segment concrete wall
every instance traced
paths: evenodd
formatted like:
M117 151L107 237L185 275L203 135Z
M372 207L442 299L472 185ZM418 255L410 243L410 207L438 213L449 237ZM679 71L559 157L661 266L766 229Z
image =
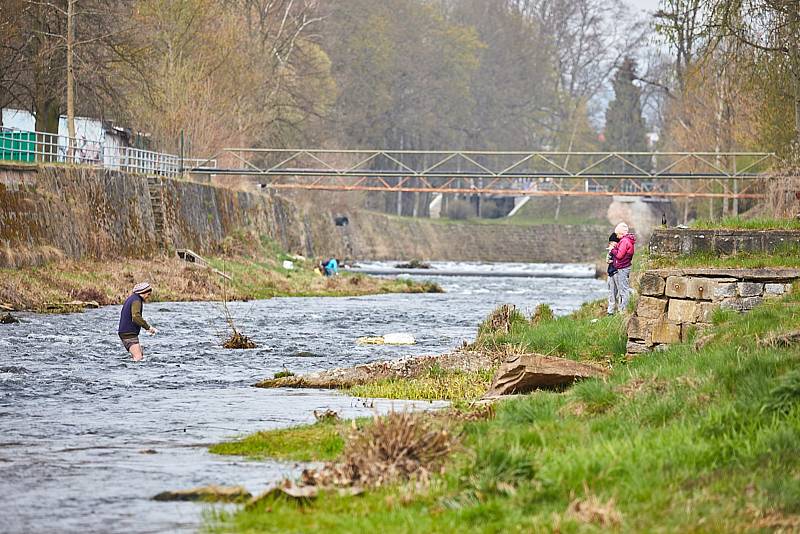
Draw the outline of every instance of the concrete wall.
M492 262L508 261L513 262L596 262L603 259L610 229L603 226L581 226L559 225L521 226L459 222L438 222L427 219L400 218L373 212L358 212L350 215L350 224L338 230L344 234L349 245L348 256L353 258L394 260L401 259L483 261Z
M721 230L679 229L659 229L654 232L650 240L649 248L651 255L672 257L676 256L703 253L712 254L718 256L732 256L742 252L751 253L770 253L783 248L800 248L800 231L782 230Z
M491 224L441 223L425 219L399 218L372 212L349 213L350 224L340 228L333 224L333 215L323 208L307 214L280 195L257 192L248 192L179 180L161 180L159 185L163 199L163 231L156 232L156 221L161 218L153 211L147 177L100 169L54 166L30 166L2 164L0 168L0 267L18 267L34 265L62 257L119 258L129 256L148 257L170 248L190 248L200 253L214 251L230 233L243 229L270 236L286 250L312 257L332 256L356 259L401 259L548 262L594 262L602 259L609 227L555 225L529 227Z
M662 269L646 271L640 281L640 295L636 310L628 324L627 353L634 354L645 352L661 346L686 340L692 330L702 330L710 326L714 310L719 308L745 312L761 304L765 299L776 298L790 290L792 282L800 278L800 269Z

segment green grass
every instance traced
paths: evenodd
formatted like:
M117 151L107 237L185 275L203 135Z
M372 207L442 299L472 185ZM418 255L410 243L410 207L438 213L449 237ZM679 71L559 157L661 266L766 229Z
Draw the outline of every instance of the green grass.
M253 459L273 458L277 459L299 461L327 461L335 459L343 450L344 442L342 435L344 428L340 422L328 421L291 428L263 431L250 435L239 440L215 445L210 448L211 453L223 455L238 455Z
M357 397L397 399L430 400L471 401L482 397L488 389L495 369L488 369L475 372L464 372L446 371L439 369L431 369L427 375L420 378L383 380L369 384L355 386L349 389L347 393Z
M209 530L221 532L358 532L378 529L382 532L602 532L616 529L596 523L585 523L567 511L572 500L597 498L602 504L611 500L622 518L617 530L628 532L723 532L796 530L800 524L800 388L797 377L800 355L798 348L762 348L757 340L778 331L800 328L800 295L792 294L743 315L719 316L713 331L718 337L697 353L687 343L616 366L610 379L585 381L562 393L542 391L501 402L494 420L463 423L461 452L453 456L445 474L434 478L431 486L393 485L356 498L327 494L312 502L300 503L275 498L236 512L221 512L209 519Z
M579 360L609 361L618 360L625 352L626 341L624 336L625 326L620 315L606 316L604 301L598 301L584 305L571 315L546 320L533 324L519 313L515 314L508 333L495 333L481 332L475 343L476 348L483 350L501 350L504 345L512 346L527 351Z
M690 226L693 228L704 229L737 229L760 230L773 230L777 229L784 230L800 230L800 220L796 219L780 219L764 218L744 219L736 217L729 217L712 221L704 219L699 219L692 222Z

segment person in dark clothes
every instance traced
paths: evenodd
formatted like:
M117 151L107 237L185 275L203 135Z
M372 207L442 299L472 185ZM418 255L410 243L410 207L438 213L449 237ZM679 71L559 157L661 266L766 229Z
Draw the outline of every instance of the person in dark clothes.
M152 293L152 288L150 284L145 281L134 286L132 293L126 300L123 306L121 313L118 331L119 336L125 348L131 355L134 361L140 361L143 357L143 351L138 336L142 328L152 335L156 334L157 330L148 324L142 316L143 303L149 299Z

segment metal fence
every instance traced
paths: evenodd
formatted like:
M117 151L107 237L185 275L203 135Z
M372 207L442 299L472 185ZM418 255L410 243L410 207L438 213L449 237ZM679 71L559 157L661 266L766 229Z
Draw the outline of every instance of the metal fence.
M77 164L135 173L171 177L177 176L184 169L199 167L210 169L216 168L216 160L181 158L175 155L96 141L83 138L77 139L50 133L27 131L0 127L0 160L6 161Z

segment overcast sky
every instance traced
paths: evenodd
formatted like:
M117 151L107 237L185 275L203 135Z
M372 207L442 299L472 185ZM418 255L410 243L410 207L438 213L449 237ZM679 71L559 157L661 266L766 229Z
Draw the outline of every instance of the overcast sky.
M625 0L627 4L632 6L637 9L645 10L649 12L653 12L657 9L659 4L659 0Z

